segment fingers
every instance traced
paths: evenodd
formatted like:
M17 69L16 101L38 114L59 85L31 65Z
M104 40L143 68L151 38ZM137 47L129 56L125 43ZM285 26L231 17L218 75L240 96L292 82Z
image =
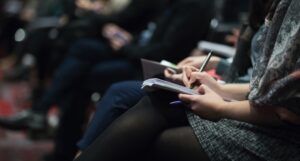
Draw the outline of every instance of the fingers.
M124 46L126 44L124 42L117 39L111 39L110 42L111 46L114 50L118 50Z
M197 81L198 85L204 84L202 83L207 83L206 79L207 80L208 80L210 76L205 72L200 72L202 73L198 72L192 72L190 78L189 83L192 84L196 83Z
M178 67L181 68L186 65L190 63L191 61L192 63L192 61L191 57L187 57L189 58L186 58L177 64Z
M191 84L194 82L190 82L191 76L192 73L196 71L198 71L198 69L194 67L190 66L186 66L184 67L183 68L183 73L182 78L183 82L186 87L191 87Z
M196 95L181 94L179 94L179 99L185 102L187 102L191 103L196 101L196 96L195 98Z
M183 67L183 79L182 77L183 82L186 87L190 87L191 86L190 81L189 81L191 76L192 70L193 69L189 68L185 67L184 69Z
M205 72L200 72L202 73L198 72L192 72L191 75L190 82L196 82L194 81L199 80L201 84L201 79L202 81L204 77L205 78L207 75L207 73Z
M199 93L205 95L203 94L207 94L213 92L215 92L206 85L202 84L198 89L198 91Z
M167 78L171 78L174 73L171 72L173 71L170 71L167 67L164 71L164 76Z

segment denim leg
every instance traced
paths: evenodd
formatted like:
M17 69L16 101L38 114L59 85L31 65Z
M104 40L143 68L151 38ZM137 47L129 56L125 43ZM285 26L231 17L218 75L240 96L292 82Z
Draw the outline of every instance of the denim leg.
M68 94L66 98L60 102L59 106L62 107L59 120L60 121L57 129L55 138L54 139L55 145L53 154L58 161L72 161L78 149L76 145L78 141L82 136L83 127L86 122L87 111L87 107L90 102L90 95L81 88L77 88Z
M86 89L93 92L96 91L102 94L109 87L114 83L127 80L133 80L137 74L134 64L133 66L129 61L120 59L116 59L114 60L108 60L104 62L99 63L93 66L93 67L89 72L88 76L85 81L85 89Z
M49 89L44 95L41 100L41 101L37 106L33 107L33 110L46 113L51 105L60 101L71 90L85 81L86 78L93 66L100 61L105 61L104 57L99 55L110 55L109 51L105 45L99 41L93 40L81 40L77 42L70 48L69 55L57 70L54 76L53 81ZM98 59L94 58L98 55Z
M64 160L68 160L62 158L70 158L74 152L77 148L76 143L80 138L78 137L82 135L82 127L84 118L85 118L87 106L89 104L90 100L91 93L96 91L101 93L114 82L131 78L131 75L134 73L132 65L128 62L123 60L115 60L113 61L107 61L99 63L93 66L89 71L84 80L66 94L69 98L61 100L60 108L62 112L60 119L60 123L55 140L55 155Z
M110 46L103 41L100 40L95 38L82 38L75 42L70 49L69 54L70 52L69 56L79 59L83 61L89 62L94 64L95 63L102 62L100 61L116 58L116 57L113 53L112 55L112 50Z
M122 114L137 103L145 94L141 89L141 82L137 81L128 81L126 82L117 83L111 86L103 97L97 105L97 108L93 118L90 123L90 124L83 137L79 143L77 144L80 149L83 150L89 146L110 124L112 122Z

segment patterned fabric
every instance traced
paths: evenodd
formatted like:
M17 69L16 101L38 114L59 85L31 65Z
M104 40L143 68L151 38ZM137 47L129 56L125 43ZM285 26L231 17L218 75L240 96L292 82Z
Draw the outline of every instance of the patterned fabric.
M280 106L285 107L299 114L300 114L300 99L298 95L300 92L300 11L299 13L300 5L300 0L281 0L276 10L272 19L266 19L265 27L259 36L257 42L262 45L255 50L262 55L260 57L256 62L251 83L251 91L249 95L249 99L253 106L259 107L268 106Z
M195 135L196 135L201 146L209 157L211 161L300 161L300 130L297 130L293 127L285 126L287 127L275 127L277 128L259 126L232 120L225 119L217 122L213 122L208 120L202 119L198 116L192 113L188 113L188 117L190 124L194 131Z
M249 98L252 104L258 107L267 106L283 106L299 114L299 108L300 104L298 100L297 93L299 93L299 76L300 62L299 58L300 52L300 16L300 0L281 0L274 13L272 21L268 21L258 32L253 38L251 55L252 61L257 63L254 68L254 72L253 79L251 83L251 91ZM286 125L278 127L268 127L255 125L228 119L223 119L217 122L208 121L188 111L188 119L200 144L206 152L211 161L300 161L300 130L299 126Z

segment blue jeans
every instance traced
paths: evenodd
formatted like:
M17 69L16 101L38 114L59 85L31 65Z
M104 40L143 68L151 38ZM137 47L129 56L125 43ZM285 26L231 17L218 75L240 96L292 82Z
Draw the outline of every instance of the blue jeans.
M112 56L112 52L109 46L102 42L96 39L83 39L73 44L66 59L57 70L49 89L42 98L41 102L34 107L33 110L39 112L46 113L52 104L58 104L61 110L60 122L55 140L55 150L54 154L62 160L71 161L76 151L76 143L81 137L82 132L81 132L83 124L84 124L86 108L90 101L91 92L98 92L103 93L112 83L132 79L134 78L136 69L132 63L125 59L118 57Z
M86 149L110 124L122 114L137 103L145 94L141 89L142 82L138 81L127 81L125 82L117 83L111 86L101 100L97 105L97 108L93 118L90 123L90 124L83 137L78 143L78 147L82 150Z
M132 63L125 59L121 58L116 58L112 53L111 48L101 41L96 39L83 39L78 41L72 45L68 56L57 70L55 74L51 85L48 90L42 98L39 104L32 109L40 112L47 112L50 106L56 103L60 104L59 103L65 99L69 94L73 93L76 89L80 87L85 88L91 92L98 91L102 93L108 87L114 82L130 79L134 77L135 69L132 64Z

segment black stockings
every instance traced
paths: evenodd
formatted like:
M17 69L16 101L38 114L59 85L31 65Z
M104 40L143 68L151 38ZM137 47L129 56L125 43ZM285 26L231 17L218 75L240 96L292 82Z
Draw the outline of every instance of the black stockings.
M113 161L154 160L191 161L206 161L208 160L192 130L188 125L187 119L183 108L167 107L167 104L160 103L159 107L147 97L145 97L135 106L120 117L101 135L97 138L91 146L84 151L80 157L75 160L78 161Z

